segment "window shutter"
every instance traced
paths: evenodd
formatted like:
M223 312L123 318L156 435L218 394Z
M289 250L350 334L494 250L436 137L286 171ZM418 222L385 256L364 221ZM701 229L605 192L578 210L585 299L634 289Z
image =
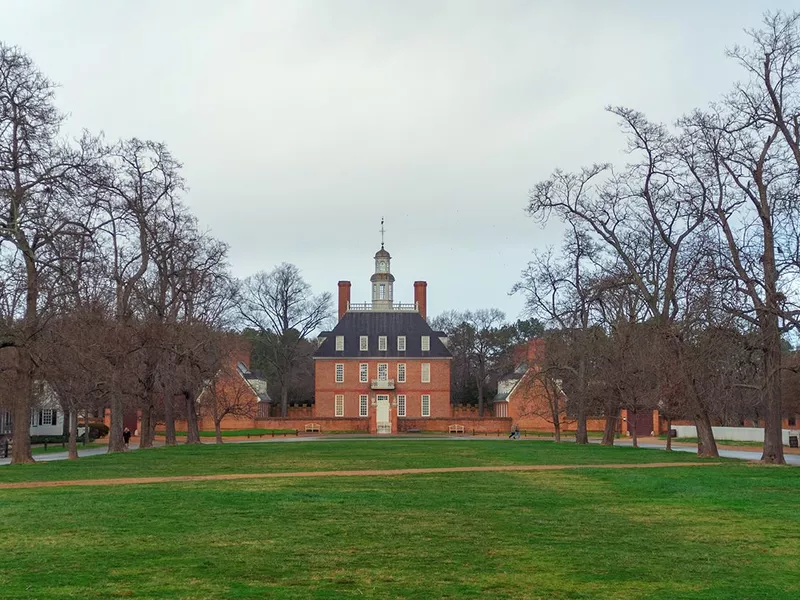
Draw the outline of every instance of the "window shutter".
M50 423L54 426L57 425L58 410L57 409L53 409L51 413L52 417L52 422Z

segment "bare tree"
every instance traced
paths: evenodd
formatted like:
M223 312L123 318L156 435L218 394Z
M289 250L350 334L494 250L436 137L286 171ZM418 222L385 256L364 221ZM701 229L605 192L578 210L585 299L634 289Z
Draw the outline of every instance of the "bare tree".
M534 257L523 272L521 281L514 286L512 293L522 292L526 298L526 307L529 314L542 319L548 324L569 332L574 339L570 358L575 360L570 364L563 355L557 367L562 371L568 370L574 382L569 397L577 412L576 443L588 445L587 416L587 405L589 401L588 358L590 329L592 322L593 305L597 302L597 293L592 283L598 269L599 251L589 235L579 227L580 223L571 223L564 240L559 258L551 248L543 253L535 252ZM554 368L556 359L554 355L547 360Z
M256 416L257 404L253 390L234 366L229 364L221 368L200 395L199 402L202 413L208 415L214 422L216 439L216 443L222 444L221 422L228 416L244 418L252 418Z
M30 419L32 385L36 365L31 346L41 330L41 279L52 265L52 244L72 221L70 212L72 196L68 186L85 158L80 149L76 150L59 140L59 133L63 117L53 104L54 86L19 49L0 44L0 255L15 255L10 265L21 269L20 281L24 281L24 300L18 311L0 332L0 345L13 355L12 407L14 428L12 462L17 463L32 462L28 426Z
M557 171L548 179L536 185L531 193L528 212L545 224L552 213L562 220L586 232L611 255L647 307L650 318L656 320L664 337L673 336L675 325L680 319L678 299L693 267L696 254L691 247L694 239L704 233L707 197L676 149L676 139L664 127L647 121L641 113L624 108L609 108L619 119L627 139L629 152L636 160L617 173L610 165L595 165L576 174L569 174ZM718 456L707 410L700 395L689 388L698 435L702 441L698 453L709 456ZM671 344L678 352L681 348L680 344Z
M244 322L261 332L275 337L275 343L271 345L272 351L268 359L278 378L281 395L281 416L285 417L288 413L289 385L300 356L301 343L327 322L332 317L332 298L330 293L312 294L310 286L302 277L299 269L294 265L283 263L270 272L260 272L248 278L243 282L239 309Z

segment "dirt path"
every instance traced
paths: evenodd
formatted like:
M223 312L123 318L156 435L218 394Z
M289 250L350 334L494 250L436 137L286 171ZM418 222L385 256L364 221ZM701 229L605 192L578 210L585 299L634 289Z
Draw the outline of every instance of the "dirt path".
M405 475L441 473L512 471L550 471L592 468L601 469L628 469L719 465L714 462L659 462L661 463L576 465L519 465L464 467L373 470L280 472L270 473L200 475L82 480L16 482L12 483L0 483L0 489L20 489L73 486L101 486L143 484L206 481L220 481L256 479L315 477L359 477Z

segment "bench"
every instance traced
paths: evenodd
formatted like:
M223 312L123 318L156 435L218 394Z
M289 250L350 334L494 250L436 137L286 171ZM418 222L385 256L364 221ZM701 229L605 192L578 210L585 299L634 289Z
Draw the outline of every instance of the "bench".
M305 425L305 432L314 432L318 433L321 432L321 428L319 424L311 423Z
M465 429L463 425L455 424L449 426L449 433L464 433Z
M406 433L421 433L421 429L417 428L406 429Z

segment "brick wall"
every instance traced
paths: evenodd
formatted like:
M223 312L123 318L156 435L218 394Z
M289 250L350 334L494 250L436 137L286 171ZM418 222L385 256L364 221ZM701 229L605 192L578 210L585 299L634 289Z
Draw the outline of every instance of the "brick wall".
M513 422L511 418L493 417L449 417L445 418L398 418L398 430L403 433L411 429L418 429L422 431L448 432L451 424L463 425L466 433L476 432L481 433L487 432L491 433L498 432L505 433L510 432Z
M257 419L255 422L256 428L263 429L295 429L300 431L304 431L306 425L312 423L320 425L322 433L334 431L350 431L369 432L369 418L322 418L318 417L300 418L294 418L290 417L284 418L277 417L268 419Z
M451 416L450 393L450 360L434 359L403 359L371 360L344 359L340 360L317 360L315 364L315 398L314 415L318 417L333 417L335 413L335 395L340 394L344 395L344 417L359 416L359 396L366 393L371 399L378 394L388 394L393 402L397 395L406 395L406 415L411 416L421 416L421 395L426 394L431 396L430 417L447 417ZM371 380L377 379L377 368L378 363L386 363L388 367L388 379L395 380L395 389L384 392L370 389ZM422 362L430 364L430 383L421 383ZM398 383L397 366L400 362L406 364L406 383ZM344 364L344 382L335 383L335 364ZM360 382L360 366L363 362L368 365L368 381L364 383Z

